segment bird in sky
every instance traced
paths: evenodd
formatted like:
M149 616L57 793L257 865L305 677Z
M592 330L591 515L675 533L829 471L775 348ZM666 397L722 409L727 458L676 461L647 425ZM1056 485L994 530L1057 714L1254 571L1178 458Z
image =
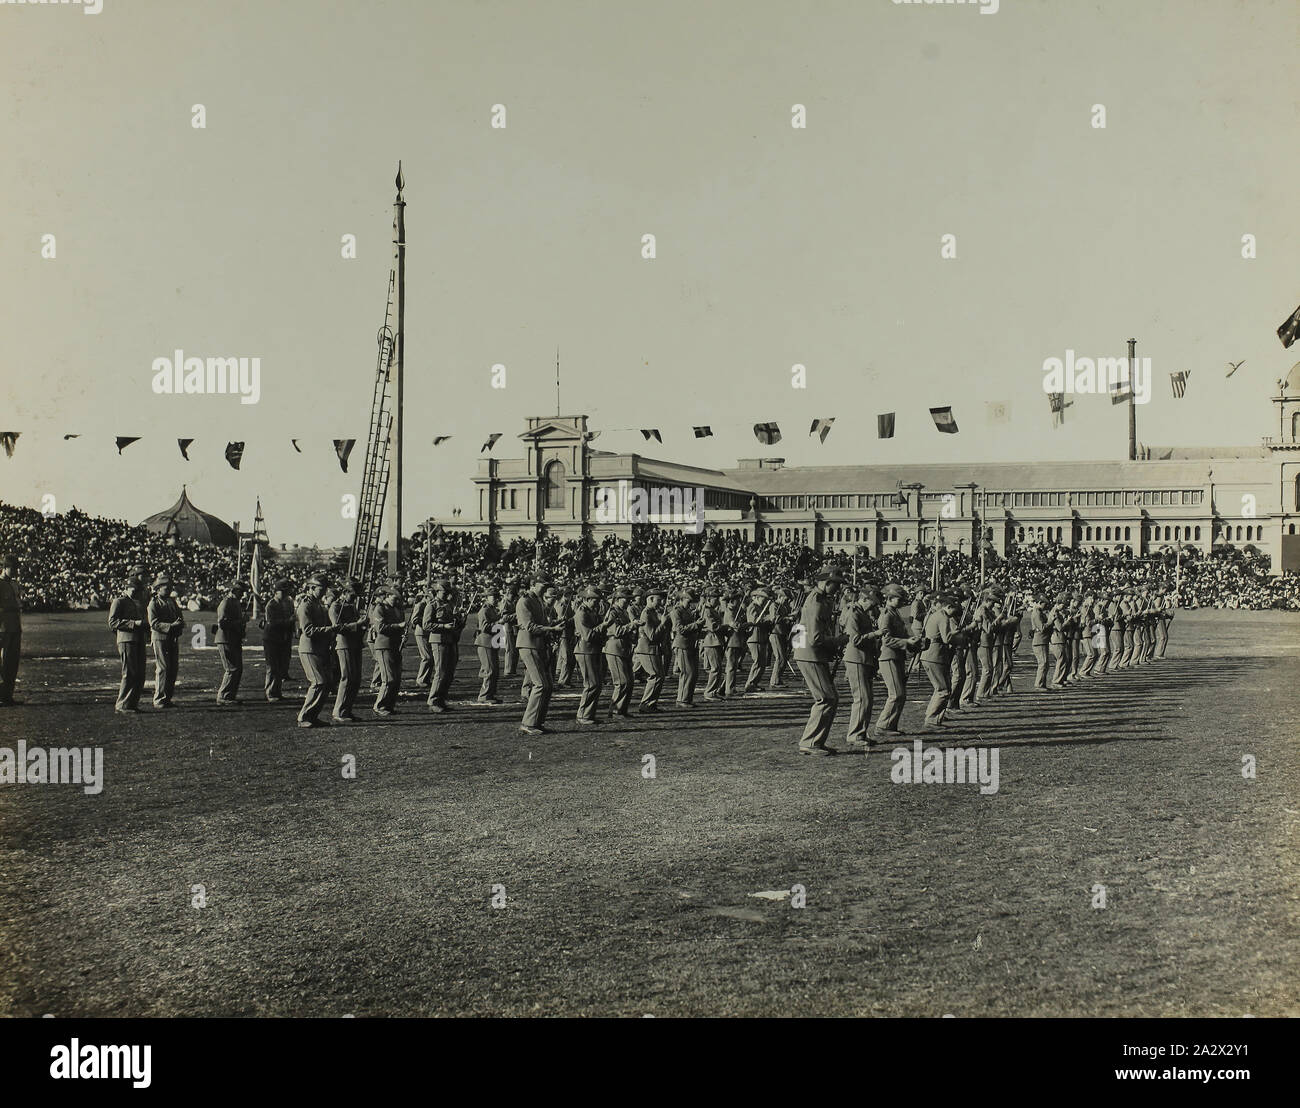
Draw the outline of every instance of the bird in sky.
M1228 362L1229 369L1226 375L1229 379L1244 363L1244 359L1236 363Z

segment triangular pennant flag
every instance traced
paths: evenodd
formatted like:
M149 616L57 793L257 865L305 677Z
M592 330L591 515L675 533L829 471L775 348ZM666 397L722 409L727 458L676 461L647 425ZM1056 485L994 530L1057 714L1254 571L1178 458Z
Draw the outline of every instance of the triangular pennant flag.
M753 427L753 431L758 441L765 445L772 445L781 441L782 435L776 422L757 423Z
M19 432L4 432L0 434L0 444L2 444L7 457L12 457L15 449L16 441L21 433Z
M435 437L433 441L433 445L436 446L440 445L444 442L449 440L452 436L450 435L441 435Z
M813 419L809 434L819 433L820 437L820 442L824 444L834 422L836 417L832 417L825 419Z
M78 434L65 434L63 437L64 441L76 438L81 436Z
M301 449L298 444L298 440L296 439L291 439L291 443L297 453L302 453Z
M192 438L186 439L178 439L178 445L182 456L186 461L190 460L188 456L188 447L194 441Z
M693 426L694 436L698 438L712 437L713 433L709 425Z
M490 433L480 452L490 451L497 441L502 437L502 433Z
M1185 394L1187 381L1191 371L1180 371L1175 373L1170 374L1171 382L1171 386L1174 398L1183 398Z
M929 409L937 430L942 433L954 434L958 432L958 426L952 413L952 408L948 406Z
M124 448L137 441L139 437L119 437L115 440L117 449L120 456Z
M662 444L662 438L659 429L641 429L640 432L646 441L653 439Z
M1300 336L1300 306L1278 329L1277 334L1285 349L1289 348Z
M344 440L333 440L335 449L339 460L342 472L346 474L348 471L347 461L356 441L355 439L348 439Z
M234 470L239 470L244 450L245 443L241 442L228 442L225 451L225 458Z
M882 439L886 439L894 437L895 429L895 417L896 413L891 412L889 413L878 414L877 418L878 426L878 438Z

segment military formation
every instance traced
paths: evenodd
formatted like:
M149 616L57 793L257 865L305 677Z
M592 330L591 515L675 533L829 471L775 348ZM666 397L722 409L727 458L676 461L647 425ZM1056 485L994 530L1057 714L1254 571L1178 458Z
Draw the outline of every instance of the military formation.
M813 702L797 748L805 756L828 756L840 699L837 685L841 666L851 699L844 742L850 749L897 741L909 683L924 675L930 690L921 731L938 733L957 716L1012 693L1017 654L1027 631L1035 664L1031 691L1044 692L1163 659L1178 596L1164 588L1121 589L1110 594L1020 592L963 585L913 596L899 583L852 585L838 570L828 569L794 587L703 583L671 592L653 584L593 582L569 591L543 571L501 586L488 580L473 591L443 578L432 580L410 605L397 581L382 582L367 592L359 581L314 574L300 586L283 577L263 596L237 580L224 590L211 631L223 672L214 699L221 709L240 706L244 646L255 621L263 649L265 700L282 702L295 644L306 690L296 720L302 729L354 722L364 653L371 654L372 713L381 719L398 712L406 641L414 638L418 664L413 683L431 714L446 714L467 628L478 663L477 705L500 705L502 680L520 674L521 734L544 735L555 689L578 689L575 723L585 727L629 717L639 682L638 715L654 714L670 703L678 710L782 690L797 676ZM134 566L107 614L122 664L116 712L135 713L145 689L149 651L154 662L154 708L173 707L186 616L174 600L172 576ZM21 599L13 557L0 561L0 706L12 704L21 648ZM876 678L883 684L883 703L876 715Z

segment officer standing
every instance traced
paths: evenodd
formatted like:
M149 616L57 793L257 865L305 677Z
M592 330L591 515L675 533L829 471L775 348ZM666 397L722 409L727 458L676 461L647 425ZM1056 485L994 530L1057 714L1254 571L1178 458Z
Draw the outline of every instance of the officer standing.
M0 708L22 703L13 697L20 662L22 630L21 613L21 593L17 582L18 560L14 555L6 555L0 563Z
M730 595L724 610L724 625L728 632L725 662L725 681L724 688L725 696L730 698L736 695L736 681L739 668L748 650L749 629L746 620L746 611L743 598L745 594L736 588Z
M247 621L242 605L244 586L240 581L234 581L229 586L217 610L217 629L215 640L222 664L223 674L217 693L217 704L224 707L240 704L238 693L242 677L243 663L242 649Z
M1046 595L1040 591L1033 595L1030 608L1031 636L1031 646L1036 662L1034 689L1038 691L1049 691L1048 677L1049 655L1049 647L1053 629L1044 606L1046 602Z
M666 621L661 605L666 595L663 589L656 587L649 587L644 594L645 605L637 621L637 641L633 659L633 676L639 671L645 674L646 680L639 706L639 714L650 714L658 711L658 701L664 680L664 671L662 663L662 644L666 631Z
M178 672L179 638L185 624L178 605L171 597L172 579L164 571L154 579L154 595L147 606L147 620L151 633L152 647L155 663L155 689L153 702L155 709L171 708Z
M884 634L878 630L878 615L882 596L875 586L867 585L859 591L854 603L845 614L841 626L847 638L843 658L852 698L852 703L848 722L847 743L849 747L860 748L869 746L868 728L874 708L873 685L879 666L880 641Z
M632 641L636 635L636 626L628 607L631 596L630 589L621 587L616 590L600 628L605 637L603 653L612 684L611 717L628 717L632 689L631 658Z
M145 682L147 627L147 593L143 583L148 573L141 565L130 569L123 593L113 601L108 614L108 627L115 632L117 645L122 664L122 675L115 711L126 713L138 712L138 704Z
M794 656L798 668L813 701L808 721L800 738L799 749L801 754L816 756L834 755L839 752L827 745L838 704L838 697L831 675L833 658L840 641L835 620L835 598L845 581L837 570L823 570L816 575L816 586L806 599L801 614L801 630L796 632Z
M294 586L291 580L285 578L277 581L272 599L267 603L261 623L265 665L266 670L264 684L266 700L273 703L283 700L283 682L289 675L293 642L295 607L290 597Z
M458 661L461 624L456 610L451 601L449 582L443 577L434 582L432 599L425 606L424 632L427 638L427 649L432 652L433 674L427 701L428 711L441 714L448 710L447 698Z
M594 585L589 585L582 591L573 610L573 622L575 633L574 654L583 682L575 720L581 725L595 725L599 723L597 716L602 681L601 666L603 639L600 605L603 593Z
M420 689L429 690L435 682L435 670L433 653L431 649L430 634L426 627L433 601L427 588L420 592L411 614L412 630L415 639L419 661L415 684ZM441 579L438 584L446 584L445 580Z
M501 672L504 677L513 677L517 673L519 658L517 643L518 626L516 613L520 595L518 584L512 580L507 585L502 605L502 616L501 621L504 625L505 637Z
M769 688L774 690L784 686L784 675L789 656L788 643L792 623L791 614L791 600L785 588L779 586L775 591L775 603L773 611L773 619L769 635L769 647L771 652L772 666Z
M706 683L703 695L705 701L717 701L724 698L723 689L724 660L725 646L729 633L724 623L724 614L719 601L720 592L716 587L709 587L705 592L700 614L700 618L704 633L701 639L701 650L706 676Z
M384 584L379 587L369 613L369 623L373 637L372 646L376 670L380 682L373 708L374 713L384 718L395 713L401 684L402 652L406 630L406 623L400 602L400 592L394 584Z
M677 707L691 707L698 679L698 658L697 643L703 623L692 606L697 599L697 595L693 590L683 589L678 603L670 613L673 631L672 645L679 673L679 679L676 700Z
M923 731L937 731L941 729L951 691L950 678L956 610L955 598L946 594L939 594L925 619L924 630L927 646L920 657L933 691L925 715Z
M500 674L500 661L494 645L494 639L502 620L501 613L497 606L498 590L494 585L488 585L483 592L482 603L475 616L475 646L480 665L479 669L480 685L477 702L481 704L499 704L497 690Z
M518 627L517 644L520 658L526 669L529 697L520 729L526 736L548 733L544 725L553 689L553 682L549 662L548 639L561 630L553 621L553 614L542 599L542 595L551 584L551 579L544 573L535 573L531 580L529 589L516 603L516 616Z
M746 612L746 621L749 627L747 645L751 660L751 667L743 691L745 695L756 692L761 682L767 649L773 623L772 596L766 588L760 585L754 588Z
M360 598L361 584L356 578L349 578L328 611L329 622L337 628L334 646L339 672L339 679L332 719L334 723L345 723L354 720L353 708L359 689L361 678L361 656L367 621L363 613Z
M886 702L877 721L875 734L877 738L904 733L898 727L906 701L907 655L918 651L923 640L923 633L912 633L900 610L908 601L907 591L898 583L889 583L881 590L884 606L879 615L877 629L881 632L880 671L888 694Z
M326 725L317 718L325 703L329 677L329 653L340 628L331 622L329 614L322 601L329 584L328 578L322 574L316 574L309 579L305 592L298 600L295 612L299 629L298 654L308 686L298 718L299 728L312 728Z

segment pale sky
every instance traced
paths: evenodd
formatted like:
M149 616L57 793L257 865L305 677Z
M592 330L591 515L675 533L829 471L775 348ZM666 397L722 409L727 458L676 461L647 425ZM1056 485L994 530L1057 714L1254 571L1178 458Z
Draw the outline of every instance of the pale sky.
M406 525L477 505L470 479L487 433L504 432L495 453L516 457L526 415L553 412L555 346L562 348L564 412L588 412L594 429L660 427L664 446L608 430L595 445L719 468L761 454L800 464L1123 457L1125 409L1082 396L1053 431L1041 383L1044 358L1122 356L1129 336L1154 363L1153 401L1138 410L1140 440L1153 445L1252 444L1275 429L1268 395L1300 355L1283 349L1274 330L1300 302L1296 192L1300 171L1300 6L1292 0L1002 0L999 11L861 0L375 2L104 0L102 9L0 5L0 430L21 432L14 458L0 457L0 500L40 507L41 498L134 522L169 505L185 482L198 506L248 526L260 494L273 542L349 543L353 527L338 505L358 489L390 255L392 177L400 157L407 179ZM179 348L188 355L260 357L261 397L154 395L152 361ZM926 408L951 403L962 432L939 436ZM357 437L351 475L340 474L330 439ZM786 441L760 448L750 426L776 419ZM875 439L875 413L898 411L896 439ZM806 435L812 417L838 417L825 446ZM1172 400L1168 373L1193 370L1185 400ZM240 473L222 459L229 439L248 443ZM986 403L1009 404L1010 423L989 425ZM790 388L792 364L807 366L807 389ZM940 258L941 235L956 235L957 258ZM490 388L493 364L507 366L507 388ZM341 258L342 235L357 236L357 259ZM1242 259L1242 235L1256 235L1258 257ZM806 106L807 128L791 128L792 105ZM56 235L57 257L41 258L43 234ZM657 258L640 256L645 233L657 236ZM114 435L143 436L119 458ZM506 105L506 128L490 127L494 104ZM205 106L206 129L191 127L192 105ZM1106 106L1106 129L1092 127L1093 104ZM694 440L696 423L712 424L715 438ZM183 463L175 438L196 439Z

